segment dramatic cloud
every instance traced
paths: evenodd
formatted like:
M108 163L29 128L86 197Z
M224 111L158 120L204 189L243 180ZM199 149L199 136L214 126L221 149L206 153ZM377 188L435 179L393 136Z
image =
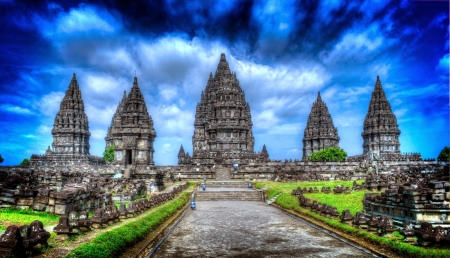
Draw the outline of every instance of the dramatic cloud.
M5 159L4 164L14 165L33 153L43 154L52 141L51 132L53 121L73 73L77 75L91 131L91 154L100 156L104 149L106 132L124 92L130 92L135 74L158 135L155 141L155 160L157 165L172 165L177 163L177 154L181 144L192 154L192 138L195 109L210 74L215 72L221 53L225 53L231 69L235 71L251 108L256 152L265 142L271 158L280 160L300 158L302 154L302 137L309 113L319 91L329 110L341 139L340 145L352 156L362 152L362 127L377 75L381 78L386 95L399 122L401 150L407 152L421 151L424 157L435 157L449 140L448 39L449 31L448 2L410 1L385 0L381 1L278 1L272 0L238 1L221 0L206 4L202 1L93 1L83 2L51 1L29 2L0 1L0 17L4 30L0 45L0 128L0 153Z

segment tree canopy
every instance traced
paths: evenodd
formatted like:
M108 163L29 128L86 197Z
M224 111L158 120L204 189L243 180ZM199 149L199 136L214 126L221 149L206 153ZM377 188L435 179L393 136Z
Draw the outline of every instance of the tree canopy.
M342 149L337 147L327 147L327 148L314 152L308 157L308 161L318 162L322 161L333 162L341 162L345 161L347 157L347 153Z
M24 158L23 160L19 165L19 166L24 167L28 167L30 164L30 160L28 158Z
M0 154L0 162L1 164L4 160Z
M439 161L450 161L450 147L446 146L447 147L444 147L442 151L440 153L437 159Z
M106 161L111 162L114 160L114 145L110 145L103 153L103 157Z

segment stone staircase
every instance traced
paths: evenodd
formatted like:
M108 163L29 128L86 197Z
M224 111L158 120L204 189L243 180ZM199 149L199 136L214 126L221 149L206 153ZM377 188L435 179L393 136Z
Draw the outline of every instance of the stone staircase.
M260 201L264 201L264 196L262 191L248 188L248 183L243 181L206 181L206 189L204 192L201 187L197 190L196 195L196 201Z
M207 181L206 183L206 187L209 188L248 188L248 183L243 181Z

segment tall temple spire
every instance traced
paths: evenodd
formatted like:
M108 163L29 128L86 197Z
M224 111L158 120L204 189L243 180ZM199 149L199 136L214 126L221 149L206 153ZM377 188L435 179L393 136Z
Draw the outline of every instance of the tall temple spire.
M330 114L326 105L323 101L321 97L320 92L318 92L317 98L313 105L309 116L307 122L304 132L303 143L303 159L306 159L312 152L324 149L325 148L334 146L339 148L339 138L337 129L334 125Z
M75 72L73 74L71 81L63 99L60 105L60 109L55 118L52 133L53 137L52 150L53 155L72 155L76 154L87 155L89 154L89 141L90 135L87 115L85 114L84 105Z
M115 156L113 163L125 165L154 165L153 154L154 152L153 143L156 136L152 119L148 112L143 95L138 85L137 77L134 78L132 87L127 97L125 91L123 97L114 115L109 129L105 138L106 144L106 148L114 144Z
M200 100L196 108L196 114L194 124L194 134L192 140L194 152L191 160L195 164L215 164L215 158L226 163L236 163L245 164L256 158L254 151L254 138L252 132L252 124L249 104L245 100L244 92L240 86L235 73L231 72L224 53L222 53L214 75L210 73L205 90L202 92ZM215 156L223 154L222 158Z
M364 129L362 134L363 140L363 154L365 155L369 152L377 151L380 154L400 154L400 148L399 136L401 132L398 128L397 120L395 114L392 112L390 104L385 95L380 78L377 76L376 82L372 93L372 97L369 104L368 111L364 120Z
M66 167L84 165L97 165L106 164L102 158L91 156L89 152L90 148L89 141L90 137L88 117L85 112L82 96L75 73L73 73L72 78L61 102L60 108L55 117L52 131L53 141L51 150L49 146L44 156L40 155L31 155L31 166L51 166Z

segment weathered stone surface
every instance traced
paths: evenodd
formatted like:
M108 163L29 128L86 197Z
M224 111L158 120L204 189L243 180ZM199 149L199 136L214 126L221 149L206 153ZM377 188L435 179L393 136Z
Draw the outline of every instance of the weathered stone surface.
M34 202L33 205L33 209L38 211L42 211L45 210L47 205L42 203Z
M363 140L363 154L366 155L370 152L377 151L381 157L387 154L400 154L400 144L399 139L400 131L398 128L397 120L395 115L392 111L389 101L387 99L380 80L378 76L377 77L376 83L364 122L364 130L362 134Z
M220 154L224 164L238 163L243 165L256 160L268 160L269 156L265 146L260 153L254 154L254 138L252 132L252 123L250 109L250 105L246 102L244 92L240 86L237 78L236 73L230 71L228 63L225 58L225 54L222 54L214 76L211 72L205 91L201 95L200 103L197 106L194 124L194 134L192 139L193 149L193 155L191 158L184 150L181 146L178 158L179 164L195 164L208 165L219 164L213 159Z
M111 125L108 129L106 139L106 149L113 144L115 153L113 164L130 165L134 164L143 165L154 165L153 154L154 152L153 143L156 137L156 131L154 130L153 121L148 112L147 107L137 81L137 77L134 77L134 81L130 93L126 97L126 91L112 119Z
M237 202L220 201L216 202L197 202L197 207L195 211L188 213L158 249L153 257L212 257L372 257L372 256L352 247L284 214L280 211L262 202Z
M313 152L329 147L339 147L339 138L337 129L334 125L330 114L326 105L322 100L319 92L316 100L313 104L310 114L307 121L307 126L305 127L303 140L303 159L306 159Z

